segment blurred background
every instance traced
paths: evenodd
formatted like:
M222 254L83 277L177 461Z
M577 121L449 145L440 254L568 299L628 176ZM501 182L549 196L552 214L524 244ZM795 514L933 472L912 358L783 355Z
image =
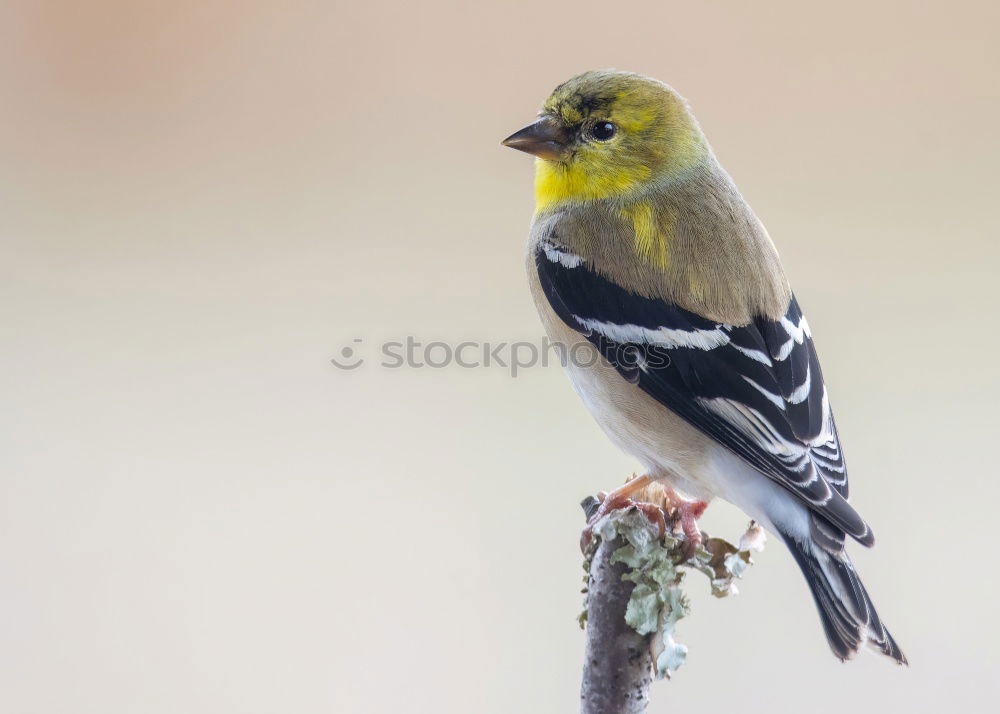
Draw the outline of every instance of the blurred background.
M797 2L452 2L9 0L0 5L0 219L4 406L0 471L0 710L13 713L575 712L584 639L575 622L581 606L580 498L620 483L636 466L603 438L556 365L526 369L380 367L383 341L539 341L542 332L525 286L523 250L532 209L531 160L497 143L530 120L552 87L584 69L616 66L661 78L689 98L721 160L770 230L816 335L852 472L852 499L879 535L874 551L852 550L873 597L913 664L906 670L868 654L845 666L829 654L805 584L788 554L773 539L732 600L712 600L701 577L688 578L694 613L679 627L690 657L672 681L654 684L652 711L991 711L1000 691L993 539L1000 487L995 464L1000 250L996 224L1000 54L996 3L844 2L822 9ZM704 518L707 531L736 538L747 519L718 502ZM347 348L357 370L336 369Z

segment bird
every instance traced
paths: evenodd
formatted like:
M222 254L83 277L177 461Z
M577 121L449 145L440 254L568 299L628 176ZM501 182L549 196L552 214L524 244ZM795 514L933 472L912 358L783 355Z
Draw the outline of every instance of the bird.
M597 352L596 359L563 359L572 385L609 440L643 465L644 473L607 494L591 521L624 504L644 485L661 484L688 542L699 542L697 520L714 497L730 502L783 541L806 578L831 649L842 662L852 658L865 645L904 665L907 659L880 618L845 549L848 538L871 548L874 533L849 501L847 469L810 327L792 291L770 235L717 159L687 101L668 84L642 75L614 70L592 70L574 77L554 89L534 121L500 143L535 156L535 211L529 232L527 266L531 293L549 339L571 356L584 348Z

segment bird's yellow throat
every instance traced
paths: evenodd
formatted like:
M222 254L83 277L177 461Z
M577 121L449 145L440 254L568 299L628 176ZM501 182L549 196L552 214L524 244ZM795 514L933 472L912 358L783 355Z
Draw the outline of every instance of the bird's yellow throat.
M611 198L627 193L650 179L653 171L647 166L639 164L624 167L608 166L598 162L582 162L562 163L539 159L535 162L535 183L536 213L563 203L574 203Z
M592 171L579 164L567 164L537 159L535 180L536 214L563 204L574 204L624 196L650 180L651 170L643 164L629 167L596 167ZM635 253L641 260L664 270L669 262L668 244L673 225L672 217L655 210L647 199L624 202L617 210L621 218L633 227Z

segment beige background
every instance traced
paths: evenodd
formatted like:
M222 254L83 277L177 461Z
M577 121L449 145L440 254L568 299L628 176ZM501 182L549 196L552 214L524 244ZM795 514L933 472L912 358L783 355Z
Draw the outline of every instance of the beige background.
M660 77L689 97L722 161L772 232L816 334L852 470L853 499L877 530L879 546L854 555L879 607L913 663L905 670L869 655L844 667L829 656L807 590L789 556L773 541L732 601L713 601L692 577L693 614L680 628L691 657L672 682L655 685L653 711L989 712L1000 695L996 565L998 348L997 131L1000 121L996 3L836 3L824 11L799 2L398 3L185 1L7 2L0 9L0 211L4 401L0 482L0 710L13 713L572 712L576 707L582 638L578 629L580 497L620 482L635 465L606 442L556 367L531 369L513 380L501 369L380 369L380 339L537 339L541 332L526 290L522 252L531 210L531 161L497 143L531 118L551 87L580 70L611 65ZM735 536L745 519L724 504L710 508L705 528ZM328 360L352 344L369 360L354 372L337 371Z

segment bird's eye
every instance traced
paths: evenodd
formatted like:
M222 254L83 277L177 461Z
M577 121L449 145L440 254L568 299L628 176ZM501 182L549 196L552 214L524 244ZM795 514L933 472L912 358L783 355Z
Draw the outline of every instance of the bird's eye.
M598 141L607 141L614 137L617 131L616 125L611 122L599 122L591 126L590 133L593 138Z

